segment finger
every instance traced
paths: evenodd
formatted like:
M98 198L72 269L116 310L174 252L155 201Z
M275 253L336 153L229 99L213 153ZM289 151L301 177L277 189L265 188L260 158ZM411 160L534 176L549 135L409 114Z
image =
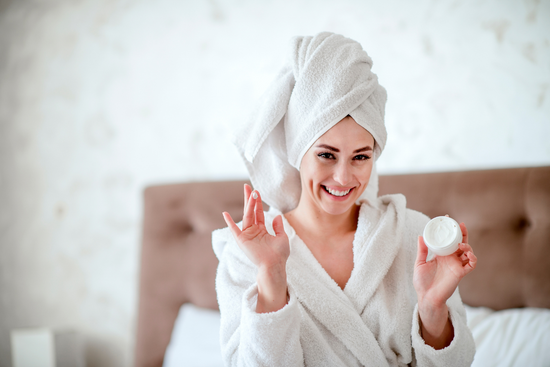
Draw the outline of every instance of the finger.
M247 203L247 205L244 212L243 219L243 230L247 229L255 223L254 212L255 201L254 194L253 192L249 197Z
M248 204L248 199L250 196L252 191L251 187L247 184L244 184L244 201L243 214L245 210L246 212L247 202Z
M231 216L228 212L223 212L222 214L226 223L230 229L231 232L235 238L236 239L240 236L241 232L241 231L237 225L236 225Z
M468 240L468 231L464 223L460 223L460 227L463 235L463 243L469 243Z
M468 257L468 263L465 267L468 271L469 272L475 269L475 268L477 264L477 258L473 252L466 252L466 256Z
M272 224L276 237L278 237L282 235L286 235L285 231L284 230L284 226L283 222L282 217L283 216L279 215L275 217Z
M465 249L462 243L459 243L456 250L453 254L459 257L463 255L465 251Z
M265 225L265 221L263 207L262 200L259 192L256 189L255 193L257 194L258 198L257 198L254 210L255 210L255 216L256 224L261 225Z
M465 252L473 252L473 250L471 246L467 243L460 243L459 246L459 248Z
M461 257L464 255L464 251L459 247L455 252L456 253L452 254L460 258Z
M418 243L417 256L416 260L415 265L416 266L422 265L426 263L426 259L428 255L428 249L426 245L422 236L418 236Z

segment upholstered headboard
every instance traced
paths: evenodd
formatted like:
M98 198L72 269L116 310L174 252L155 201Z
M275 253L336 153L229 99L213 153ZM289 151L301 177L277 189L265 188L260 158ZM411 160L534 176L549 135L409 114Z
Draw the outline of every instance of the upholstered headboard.
M461 282L460 289L464 302L472 306L486 306L497 310L525 306L550 308L550 167L527 168L385 176L380 177L380 195L391 193L403 193L407 197L408 207L422 212L431 217L447 214L459 221L465 222L470 232L470 242L478 258L478 267ZM217 262L210 243L211 230L226 226L220 213L227 210L236 220L242 217L243 189L244 181L190 183L147 187L145 191L139 303L135 363L139 367L160 366L180 305L189 302L202 307L217 309L214 281Z

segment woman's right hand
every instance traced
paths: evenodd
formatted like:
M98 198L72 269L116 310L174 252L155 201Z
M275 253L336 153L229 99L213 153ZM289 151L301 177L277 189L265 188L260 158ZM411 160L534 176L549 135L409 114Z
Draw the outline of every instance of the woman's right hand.
M288 237L285 233L282 218L279 214L273 221L273 228L275 236L270 235L266 229L262 202L258 191L252 191L251 187L245 184L244 189L245 202L242 230L236 225L229 213L224 212L223 216L239 246L246 255L258 268L258 293L257 312L270 312L278 310L286 305L287 297L286 262L290 254L290 249Z

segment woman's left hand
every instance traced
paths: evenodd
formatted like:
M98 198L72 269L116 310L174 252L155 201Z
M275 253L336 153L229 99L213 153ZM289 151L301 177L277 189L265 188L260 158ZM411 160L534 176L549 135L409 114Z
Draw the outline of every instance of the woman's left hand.
M447 256L437 256L432 261L426 262L428 250L421 235L418 239L418 249L414 272L413 281L418 300L418 311L420 319L421 333L425 343L436 349L441 349L449 346L454 337L454 329L449 317L446 302L454 292L461 279L475 268L477 259L468 243L468 233L464 223L459 223L463 236L463 240L456 252Z
M432 261L426 262L428 251L427 247L422 236L418 237L418 249L414 272L413 283L417 293L419 304L423 303L435 307L444 305L448 298L452 295L462 278L476 267L477 259L471 247L468 243L468 234L467 229L463 222L459 224L463 235L463 240L456 252L447 256L436 256Z

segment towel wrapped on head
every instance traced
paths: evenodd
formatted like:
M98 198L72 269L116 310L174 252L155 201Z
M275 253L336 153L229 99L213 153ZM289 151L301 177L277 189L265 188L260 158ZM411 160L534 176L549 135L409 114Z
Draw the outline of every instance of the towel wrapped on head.
M375 160L379 157L385 145L387 135L384 123L384 111L387 91L378 83L378 77L371 71L372 60L357 42L337 34L325 32L313 36L292 38L290 58L263 96L249 121L235 135L234 142L245 162L254 188L260 191L265 202L284 213L294 209L298 204L301 192L299 171L302 158L315 141L342 119L349 115L373 136L375 141L374 154ZM378 178L374 169L367 188L361 198L374 200L378 190Z

